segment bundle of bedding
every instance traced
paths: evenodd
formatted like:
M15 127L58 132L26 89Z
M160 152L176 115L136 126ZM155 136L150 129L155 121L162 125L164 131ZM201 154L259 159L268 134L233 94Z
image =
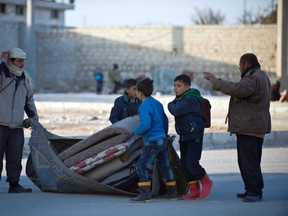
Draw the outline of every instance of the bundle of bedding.
M70 193L94 193L117 194L135 195L138 191L137 183L138 179L135 168L135 164L142 151L142 139L137 139L133 132L140 120L137 116L124 119L85 138L65 137L59 136L48 131L39 123L30 118L30 124L32 128L31 136L29 140L30 152L27 162L26 169L26 173L33 183L43 191ZM155 164L154 168L150 172L151 179L154 179L152 185L152 191L156 194L160 192L163 179ZM174 162L179 159L177 153L172 148ZM175 167L179 170L180 163L176 163Z

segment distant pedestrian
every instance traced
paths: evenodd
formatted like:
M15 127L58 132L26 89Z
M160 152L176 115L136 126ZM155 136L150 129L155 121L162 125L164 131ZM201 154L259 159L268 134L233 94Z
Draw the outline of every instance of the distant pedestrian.
M138 113L138 109L142 102L142 101L137 98L136 89L136 85L137 81L134 79L127 79L125 82L125 90L122 96L119 97L115 99L114 104L114 105L111 110L109 119L111 122L113 124L121 120L130 116L137 115Z
M202 118L200 105L199 101L201 97L200 92L196 89L190 88L191 84L191 78L187 75L178 75L174 80L174 89L176 96L174 100L168 104L168 109L175 119L175 128L178 135L179 133L179 140L181 159L181 164L183 168L186 179L189 185L189 190L188 194L183 195L182 199L186 200L193 199L202 199L208 196L212 187L213 183L204 169L200 164L203 144L204 126L203 118ZM200 190L200 182L202 186L202 190Z
M121 75L120 73L118 64L114 63L113 65L113 69L108 73L110 79L114 86L112 91L110 93L114 94L118 93L118 92L122 87L123 89L123 85Z
M142 102L142 103L138 110L140 122L134 132L137 136L141 136L143 138L144 146L141 155L137 162L136 169L139 179L139 195L136 197L131 199L132 202L147 202L151 201L151 193L150 191L151 183L148 178L148 169L153 167L154 162L157 158L162 174L165 176L167 192L164 197L170 200L175 200L178 196L176 188L176 180L175 182L173 171L168 158L167 142L168 124L168 119L166 115L162 104L151 96L153 91L153 80L146 78L137 82L137 96Z
M96 82L96 92L97 94L101 94L103 90L103 85L104 77L102 72L100 68L98 68L95 70L94 77L94 78Z
M281 84L280 81L277 80L275 83L271 84L271 89L270 100L273 101L279 101L281 96L280 93L280 88Z
M283 90L280 94L280 98L279 101L282 102L287 102L288 100L288 96L287 89Z
M229 109L227 117L228 121L228 131L233 134L236 134L237 140L237 147L238 163L245 188L245 192L236 194L238 198L242 198L244 202L256 202L262 200L262 192L264 185L261 167L262 147L265 135L266 134L271 132L270 103L270 92L271 84L268 76L261 68L257 58L253 53L246 53L240 57L239 66L241 77L240 81L236 82L227 81L215 77L212 73L204 72L204 77L211 82L214 90L223 92L225 94L230 95Z
M287 102L288 100L287 88L282 91L280 91L280 88L281 84L279 80L278 79L275 83L271 84L271 89L270 100L272 101Z
M0 65L0 140L0 180L3 167L3 158L5 153L6 162L7 180L9 183L9 193L27 193L32 192L32 189L22 187L19 183L20 179L20 175L22 168L21 163L23 150L24 140L23 122L24 116L24 110L28 117L38 121L38 116L33 97L33 86L31 77L24 69L26 57L26 53L22 50L18 48L14 48L9 50L0 57L8 57Z

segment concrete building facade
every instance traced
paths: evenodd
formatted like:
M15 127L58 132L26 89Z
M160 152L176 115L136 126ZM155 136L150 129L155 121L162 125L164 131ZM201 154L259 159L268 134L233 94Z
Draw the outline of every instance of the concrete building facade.
M67 0L34 0L35 12L35 17L38 17L35 20L35 25L39 27L39 26L44 27L51 27L56 28L65 26L65 11L74 9L74 5ZM27 12L26 1L20 0L0 0L0 21L3 22L7 21L11 23L11 21L24 24L26 22Z

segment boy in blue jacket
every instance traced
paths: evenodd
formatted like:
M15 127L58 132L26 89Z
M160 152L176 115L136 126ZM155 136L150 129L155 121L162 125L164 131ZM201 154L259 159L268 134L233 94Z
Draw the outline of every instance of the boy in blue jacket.
M190 199L201 199L206 197L210 192L213 182L208 176L204 168L200 164L199 162L201 158L204 129L204 123L201 114L200 105L199 101L201 97L200 92L196 89L190 88L191 84L191 80L189 76L185 75L179 75L174 80L174 90L177 97L172 102L168 103L168 109L175 119L175 128L178 135L179 133L179 140L181 159L181 165L184 171L190 190L188 194L180 197L185 200ZM202 190L200 192L200 182L202 186Z
M155 159L157 159L162 172L166 179L167 192L164 197L171 200L175 200L178 196L176 188L176 184L171 166L168 158L167 143L168 123L168 119L166 115L162 104L151 96L153 91L153 80L146 78L137 82L137 96L142 102L142 103L138 110L140 121L138 126L134 131L137 136L142 136L144 144L143 150L137 163L136 169L139 179L139 195L136 197L131 199L132 202L147 202L151 201L150 187L151 183L148 178L148 168L153 167Z

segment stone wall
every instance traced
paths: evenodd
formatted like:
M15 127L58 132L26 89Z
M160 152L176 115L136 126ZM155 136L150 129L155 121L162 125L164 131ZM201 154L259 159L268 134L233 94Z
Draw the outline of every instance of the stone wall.
M95 92L95 83L93 75L96 68L101 68L105 76L104 92L108 92L111 86L107 73L111 68L113 63L118 63L123 80L130 77L137 77L141 75L145 75L153 78L154 71L161 67L166 67L174 69L180 72L184 71L193 74L194 83L203 88L209 88L208 83L204 80L201 72L205 70L214 72L221 76L231 80L239 80L239 74L238 65L240 56L246 52L254 52L258 57L263 69L267 71L272 80L276 80L276 25L217 26L193 26L189 27L175 26L102 26L60 29L37 29L36 36L36 92ZM17 38L13 38L17 32L17 28L12 28L12 37L4 39L0 36L2 46L7 47L6 41L13 45L17 45ZM172 82L166 84L172 85Z
M212 71L232 80L239 78L238 64L240 56L246 52L253 52L258 56L263 68L273 76L276 72L276 25L257 26L252 25L250 26L202 26L184 27L162 26L120 26L85 27L72 29L37 31L37 86L39 90L56 91L64 92L69 91L94 91L95 85L93 74L96 68L100 68L104 71L106 91L111 87L106 72L110 70L113 63L118 63L123 79L130 77L137 77L144 74L153 78L152 71L160 67L170 67L181 72L184 70L192 73L196 83L203 88L207 88L207 83L203 79L201 72L205 70Z

